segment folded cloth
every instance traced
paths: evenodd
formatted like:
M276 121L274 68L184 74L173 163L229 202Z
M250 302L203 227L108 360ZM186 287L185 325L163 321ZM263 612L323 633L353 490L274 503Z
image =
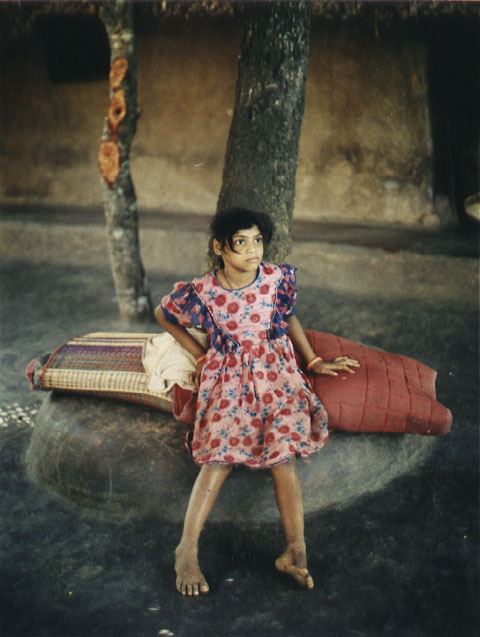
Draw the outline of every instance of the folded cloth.
M150 377L148 384L148 391L165 394L170 393L175 384L184 389L194 390L195 386L192 375L196 368L196 359L188 352L168 333L162 333L151 337L146 344L142 360L145 370ZM207 334L195 328L187 328L189 333L203 348L207 350Z

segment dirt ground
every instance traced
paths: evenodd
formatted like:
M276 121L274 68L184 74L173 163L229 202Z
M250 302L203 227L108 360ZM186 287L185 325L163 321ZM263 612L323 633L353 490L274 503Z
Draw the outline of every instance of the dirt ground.
M371 293L367 296L309 285L299 289L299 315L305 327L315 328L417 358L438 370L437 397L453 411L454 421L450 435L438 439L425 463L376 492L360 497L348 506L321 510L305 519L310 568L317 586L307 594L274 573L273 562L282 549L281 526L248 527L208 523L201 541L201 563L212 592L202 599L184 599L175 591L172 558L181 527L149 519L120 522L107 519L48 494L27 480L24 469L24 457L43 395L30 392L22 373L29 360L76 334L97 330L154 330L153 325L127 325L118 319L110 271L104 264L41 263L25 258L3 259L1 268L0 441L0 601L0 631L3 636L68 637L99 636L152 637L157 635L286 636L473 636L479 634L478 599L479 588L478 567L478 299L466 298L463 303L452 303L447 297L401 299ZM152 294L156 302L169 289L176 276L157 269L149 272Z

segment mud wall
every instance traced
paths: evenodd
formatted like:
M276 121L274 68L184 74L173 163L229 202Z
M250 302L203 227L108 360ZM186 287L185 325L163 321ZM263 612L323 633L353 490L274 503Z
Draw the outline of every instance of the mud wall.
M296 218L367 224L436 225L444 221L433 212L430 191L431 138L430 134L424 41L413 29L396 33L394 25L376 35L373 29L350 22L315 22L312 27L311 50L308 71L306 109L300 145L295 213ZM151 21L138 24L138 99L142 112L132 150L131 166L141 211L214 213L220 187L225 149L233 105L240 25L232 18L214 19ZM44 29L38 26L28 40L18 43L4 55L1 99L0 205L21 204L72 206L101 206L97 154L104 117L108 108L107 80L54 82L49 74Z

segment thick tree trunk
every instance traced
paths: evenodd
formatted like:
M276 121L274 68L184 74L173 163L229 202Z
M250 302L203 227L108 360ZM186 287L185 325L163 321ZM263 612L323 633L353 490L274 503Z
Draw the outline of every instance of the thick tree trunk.
M299 140L305 100L306 68L308 60L311 5L307 2L291 2L253 3L245 5L245 21L239 59L234 111L227 146L222 186L218 203L218 210L236 206L244 206L271 214L276 228L276 235L266 255L267 259L277 262L287 259L291 248L291 224L295 194L295 181Z
M143 266L141 260L139 247L137 202L129 166L129 154L138 116L135 36L133 28L133 3L123 0L102 4L100 15L105 25L109 39L111 52L110 89L111 103L104 127L99 155L99 165L103 180L103 196L110 258L120 314L127 318L137 318L153 313Z

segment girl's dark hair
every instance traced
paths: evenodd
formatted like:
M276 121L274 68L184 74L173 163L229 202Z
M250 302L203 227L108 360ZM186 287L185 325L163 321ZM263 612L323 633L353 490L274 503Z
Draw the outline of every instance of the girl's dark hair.
M233 250L233 246L232 237L240 230L249 229L255 225L259 228L265 245L269 244L272 238L274 230L273 223L268 215L265 213L237 207L218 212L212 220L210 226L212 238L216 239L223 247L227 244Z
M256 225L262 235L264 245L266 246L270 243L274 233L274 225L270 217L265 213L244 208L239 207L235 207L226 210L220 211L214 216L210 224L211 234L209 249L210 258L215 266L223 267L223 259L213 253L213 239L216 239L224 248L227 244L233 251L233 236L240 230L246 230Z

